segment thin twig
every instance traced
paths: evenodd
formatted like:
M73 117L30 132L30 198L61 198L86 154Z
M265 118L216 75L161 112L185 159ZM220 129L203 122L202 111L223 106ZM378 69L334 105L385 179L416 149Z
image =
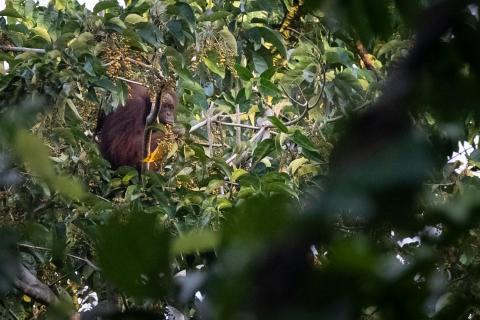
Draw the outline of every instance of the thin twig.
M19 47L9 46L0 46L0 50L6 51L21 52L29 52L42 53L46 53L46 51L45 49L35 48Z
M20 318L9 308L8 307L8 311L11 316L16 320L20 320Z
M107 67L111 65L117 61L112 61L102 64L102 67Z
M191 133L206 125L207 123L207 119L205 119L190 128L189 133ZM210 119L212 121L214 121L224 113L221 112L217 114L212 116Z
M148 69L156 69L151 65L149 65L136 60L129 57L124 58L128 61L141 66Z
M236 133L237 145L238 147L241 143L241 137L242 133L241 128L242 127L236 126ZM235 119L235 123L237 124L241 124L241 117L238 115ZM236 104L235 107L236 114L239 114L240 112L240 108L239 104Z
M229 166L235 159L235 157L236 159L238 155L239 154L235 153L233 155L229 157L226 161L226 162Z
M75 268L72 272L66 274L60 277L54 281L48 284L48 288L49 286L50 288L56 284L60 282L66 278L67 278L79 270L83 268L86 264L86 262L84 262L84 263Z
M84 262L94 269L96 271L100 271L101 269L92 262L89 259L80 257L72 254L66 254L68 257L79 260ZM46 251L51 251L53 250L48 248L37 246L21 243L17 243L18 246L21 247L39 250Z
M262 138L265 132L269 126L262 126L262 128L258 131L256 135L250 139L250 142L256 142Z
M216 123L221 124L227 126L243 128L255 130L259 130L262 128L260 127L249 125L238 123L234 123L219 121L215 121Z
M207 112L207 132L208 144L209 156L212 157L213 155L213 141L212 124L211 115L213 111L214 104L215 103L211 102L210 106Z
M230 146L224 143L220 144L221 143L213 143L212 146L215 147L230 147ZM207 146L208 148L209 144L208 142L194 142L194 143L202 146Z
M300 102L290 95L286 89L281 85L280 86L289 99L296 104L302 107L305 107L305 109L308 105L308 101L306 101L303 103Z
M117 76L113 76L113 78L126 82L139 85L147 87L147 86L140 82L135 81L121 77Z

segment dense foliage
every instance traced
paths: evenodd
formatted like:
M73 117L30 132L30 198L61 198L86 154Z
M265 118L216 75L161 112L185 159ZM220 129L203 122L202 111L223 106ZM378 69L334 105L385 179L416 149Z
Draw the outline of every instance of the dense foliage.
M99 1L92 12L73 0L51 0L48 7L37 6L33 0L6 0L6 9L0 12L0 61L7 62L0 69L0 318L4 319L65 319L92 306L92 311L75 315L86 320L99 316L123 319L159 319L168 313L195 319L359 319L480 318L478 199L480 184L477 177L479 120L480 26L477 1L315 1L131 0L124 9L114 0ZM160 164L158 172L142 172L126 166L113 171L100 154L93 135L99 112L110 112L124 103L130 81L148 84L153 96L165 83L175 84L180 102L174 129L157 124L155 130L177 133L146 159ZM468 141L450 163L446 162L459 141Z

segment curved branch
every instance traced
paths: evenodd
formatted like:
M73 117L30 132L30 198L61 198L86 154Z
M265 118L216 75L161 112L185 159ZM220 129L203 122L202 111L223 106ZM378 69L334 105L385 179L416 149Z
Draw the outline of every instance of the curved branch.
M13 282L14 287L26 295L30 297L34 300L40 303L48 306L57 301L57 298L53 291L45 284L39 280L21 263L16 277Z
M162 93L156 95L155 102L149 113L146 118L146 127L152 125L156 118L157 118L160 111L162 98Z

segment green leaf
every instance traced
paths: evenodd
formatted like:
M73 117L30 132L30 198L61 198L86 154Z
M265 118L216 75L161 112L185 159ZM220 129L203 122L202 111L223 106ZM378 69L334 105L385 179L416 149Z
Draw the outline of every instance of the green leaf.
M200 253L206 251L213 250L218 246L219 242L219 236L215 232L201 230L197 230L180 236L173 241L171 250L173 255L188 254Z
M169 46L164 49L164 55L169 57L170 59L168 60L172 61L174 68L178 68L179 69L183 68L185 64L183 55L174 48L170 46Z
M253 153L253 154L255 161L259 161L260 160L271 153L275 148L274 140L268 139L259 143L255 149Z
M319 149L315 147L308 137L307 137L302 133L298 130L296 130L290 137L293 142L305 149L312 151L316 151Z
M167 23L167 27L169 31L178 43L183 46L185 43L185 35L183 30L183 26L180 20L172 20Z
M181 17L190 25L195 25L196 21L195 15L191 7L188 3L184 2L177 2L175 5L175 10L177 15Z
M128 28L124 30L123 31L123 35L125 39L129 45L142 51L148 51L148 49L137 32L138 31Z
M94 82L95 85L102 88L106 89L112 92L116 92L116 87L112 81L108 78L102 78Z
M41 178L62 195L70 199L81 199L86 195L80 183L68 177L56 176L52 163L48 155L48 151L42 142L37 138L25 131L22 130L17 133L16 142L16 149L25 164L27 170L35 176Z
M325 59L327 63L332 64L337 64L335 63L341 64L347 67L351 67L354 63L353 58L353 54L347 50L343 48L339 47L330 47L332 48L327 48L325 54Z
M42 38L48 42L50 42L52 41L47 29L43 27L39 26L36 27L31 29L34 33Z
M268 68L268 64L266 61L261 55L254 53L252 53L252 57L254 65L254 68L257 73L261 74L266 71L269 67Z
M97 14L98 13L101 11L111 8L119 8L118 2L115 0L108 0L104 1L101 1L96 4L93 9L93 13Z
M22 130L18 132L16 139L16 149L26 166L27 170L35 176L41 177L47 180L51 179L56 175L49 157L47 149L43 143L37 138L27 132L27 131Z
M153 215L141 214L128 215L123 213L120 218L111 221L100 228L97 247L99 260L103 275L128 294L139 297L164 298L170 286L171 281L169 260L170 254L170 238Z
M127 27L123 21L118 17L114 17L110 19L109 18L108 22L117 26L121 28L122 29L126 29Z
M275 74L277 72L277 68L275 67L271 67L261 73L260 77L265 79L267 80L271 80L271 79Z
M150 23L142 23L135 26L137 32L143 40L144 40L153 46L156 47L160 46L161 41L162 37L160 30L157 27Z
M225 28L220 31L219 30L219 34L223 39L228 48L232 51L234 55L236 55L238 51L237 44L237 42L234 35L226 28Z
M143 23L148 21L147 19L137 14L130 14L126 16L124 20L125 23L134 24Z
M74 146L78 143L77 142L75 138L75 136L72 129L67 127L61 127L53 129L53 132L60 138L64 139L67 144Z
M69 199L75 200L79 200L84 199L87 195L83 188L83 187L79 181L70 177L62 176L55 176L51 181L51 186L63 196Z
M281 120L274 116L270 116L272 117L268 117L271 123L278 129L282 132L287 133L288 133L289 130L288 129L283 123Z
M266 192L273 193L269 195L271 196L273 194L285 194L290 196L294 198L298 198L297 194L289 185L284 182L273 182L264 185L264 191Z
M138 171L136 170L131 170L125 174L122 179L122 183L125 185L126 185L134 178L138 176Z
M218 75L223 79L225 78L225 66L221 66L221 65L218 59L218 55L216 53L212 52L210 53L209 53L207 57L204 57L203 61L208 68L209 69L214 73Z
M270 81L266 79L262 78L261 77L260 82L259 89L261 94L265 96L269 96L276 97L280 95L281 95L282 92L278 89L276 85L275 85Z
M5 9L1 11L0 12L0 16L4 16L14 18L23 18L23 16L17 11L14 8L10 7Z
M235 169L232 174L231 178L231 182L235 182L241 177L249 173L243 169L239 168L241 169Z
M88 32L83 32L85 33L82 33L72 41L70 42L69 46L74 50L77 55L79 55L85 52L89 52L92 46L91 45L94 39L94 35L92 33Z
M83 120L77 109L75 105L71 99L66 99L67 104L70 109L73 113L77 119L78 120L82 121Z
M231 14L230 13L225 11L217 11L215 12L206 12L201 15L198 19L199 22L207 21L211 21L211 22L226 18L227 17Z
M208 193L212 193L212 191L216 190L225 185L225 181L223 180L214 179L214 180L209 181L208 186L207 186L205 191Z
M217 201L217 206L216 206L218 210L222 210L230 208L233 206L232 203L232 202L225 198L221 197L220 197L216 199Z
M223 172L225 176L230 177L231 177L231 168L223 159L219 158L213 158L214 163L214 167L215 167L221 170L221 172Z
M255 27L248 30L248 33L254 33L258 32L262 37L265 41L272 43L272 44L285 59L287 58L287 50L285 42L283 38L280 33L267 27L263 26L259 27Z
M235 63L235 68L240 79L244 81L250 81L253 77L252 73L249 69L244 67L237 63L236 65Z
M309 160L303 157L302 158L296 159L291 162L289 166L289 170L290 170L292 174L295 174L300 167L307 163L308 163Z
M242 186L238 194L238 197L241 198L247 198L253 196L255 193L255 189L251 187L248 187Z

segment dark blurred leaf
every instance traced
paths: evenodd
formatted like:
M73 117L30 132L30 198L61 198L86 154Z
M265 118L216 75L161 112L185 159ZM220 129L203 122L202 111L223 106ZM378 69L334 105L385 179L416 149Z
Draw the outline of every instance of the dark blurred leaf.
M183 235L173 241L171 250L173 255L188 254L210 250L214 250L218 244L219 240L218 235L212 232L204 231L195 231Z
M138 297L163 298L169 289L171 278L169 267L170 241L168 236L154 216L137 214L128 218L124 221L114 219L100 229L98 248L99 259L105 276L126 292Z

